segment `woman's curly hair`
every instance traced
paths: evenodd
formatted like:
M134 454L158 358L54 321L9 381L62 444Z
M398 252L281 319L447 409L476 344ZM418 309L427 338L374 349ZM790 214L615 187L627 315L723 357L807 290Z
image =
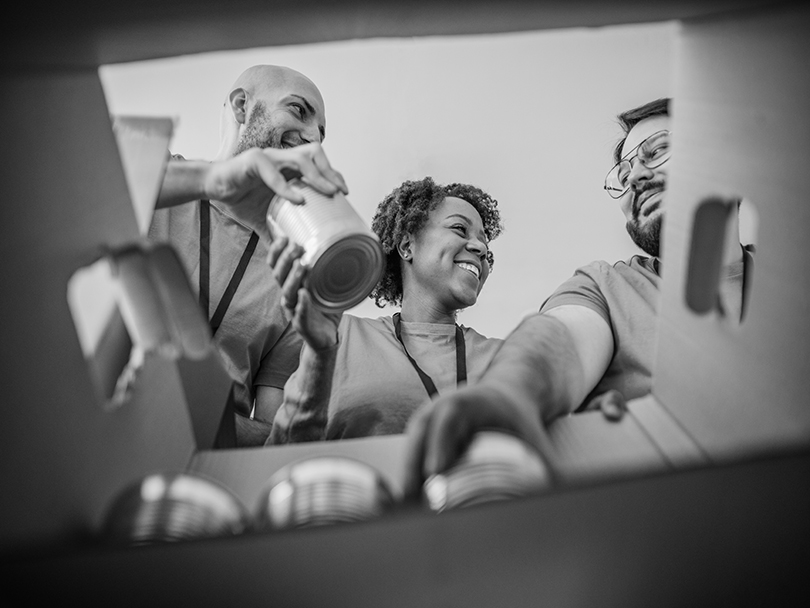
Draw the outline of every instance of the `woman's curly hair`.
M470 203L478 212L481 217L485 234L489 241L495 239L503 230L497 201L488 194L475 186L457 183L446 185L436 184L430 176L418 181L406 181L394 190L379 204L372 221L372 229L379 236L385 256L385 269L382 277L369 296L374 299L377 306L383 308L386 304L401 305L403 290L400 260L397 247L404 235L410 233L415 234L426 224L430 213L447 197L457 197ZM488 250L487 259L491 269L494 263L494 255Z

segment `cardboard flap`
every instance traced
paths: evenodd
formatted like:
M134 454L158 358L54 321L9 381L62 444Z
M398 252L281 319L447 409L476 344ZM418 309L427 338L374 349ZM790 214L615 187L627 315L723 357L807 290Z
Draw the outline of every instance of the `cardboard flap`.
M171 118L159 118L124 116L113 117L113 128L140 234L145 235L151 220L162 181L169 154L168 148L174 128L174 124Z
M689 436L673 417L671 413L651 394L641 398L630 401L627 405L629 414L635 421L658 449L669 464L674 467L684 467L699 466L708 463L708 459L693 438Z
M810 60L810 10L782 7L768 13L684 23L677 51L677 94L673 103L674 150L669 175L663 256L662 294L653 394L711 461L718 462L810 444L810 349L807 295L810 291L810 274L805 272L807 227L810 223L809 189L806 174L810 158L806 143L810 137L805 105L810 93L807 65ZM695 221L700 221L702 202L744 198L757 209L758 224L754 271L747 267L744 282L749 294L742 324L731 322L711 306L712 293L701 304L689 294L689 253L693 248Z
M607 420L599 410L558 418L548 428L553 451L553 466L565 481L579 482L630 477L644 473L670 469L669 462L633 416L626 416L619 422Z
M203 359L213 347L211 330L193 293L188 278L174 249L166 243L139 242L112 252L109 257L110 263L121 286L120 307L137 346L145 350L161 350L176 357L181 355L193 359Z
M176 362L198 449L212 449L219 440L219 445L232 445L231 439L218 436L222 422L233 414L232 383L213 343L210 327L193 293L176 251L166 243L139 242L114 252L108 257L121 286L121 308L123 316L133 338L133 352L156 353Z
M233 385L216 350L210 350L208 356L200 360L193 360L183 357L176 362L194 435L197 450L235 447L234 409L232 390Z

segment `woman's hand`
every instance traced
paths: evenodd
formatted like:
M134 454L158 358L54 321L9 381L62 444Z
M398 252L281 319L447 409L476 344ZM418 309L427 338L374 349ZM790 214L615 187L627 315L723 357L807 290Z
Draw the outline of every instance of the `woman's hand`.
M306 344L316 352L335 348L338 342L337 332L342 313L325 313L316 307L309 292L304 285L308 268L302 264L300 259L305 250L300 246L284 236L278 235L269 248L267 261L273 270L276 280L282 287L282 306L288 319L291 319L294 329L301 335Z

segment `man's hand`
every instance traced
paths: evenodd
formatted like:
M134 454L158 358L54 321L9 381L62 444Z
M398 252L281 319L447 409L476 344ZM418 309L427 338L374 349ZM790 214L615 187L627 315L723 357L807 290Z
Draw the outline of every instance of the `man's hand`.
M339 191L347 195L348 189L342 175L332 168L320 144L312 143L288 149L250 149L230 159L212 162L170 160L158 199L157 207L167 207L203 198L224 204L234 217L255 231L268 243L272 239L266 224L266 217L270 200L277 193L295 203L303 202L302 195L288 184L283 171L299 172L311 186L326 195L332 195Z
M310 292L303 286L308 268L301 264L300 259L304 252L302 247L283 236L279 235L270 246L267 261L273 270L276 280L282 287L282 306L288 319L292 320L293 327L301 336L310 348L317 352L334 348L338 341L337 331L342 313L325 313L315 307Z
M628 410L626 402L621 392L615 389L612 389L593 398L588 404L584 411L596 410L600 410L605 418L613 422L621 421Z
M418 500L425 480L432 475L442 472L451 467L467 448L474 435L481 430L505 430L513 433L546 455L550 454L550 445L532 404L519 404L510 397L508 391L480 383L474 386L466 386L424 404L412 417L408 424L405 466L404 493L407 499Z

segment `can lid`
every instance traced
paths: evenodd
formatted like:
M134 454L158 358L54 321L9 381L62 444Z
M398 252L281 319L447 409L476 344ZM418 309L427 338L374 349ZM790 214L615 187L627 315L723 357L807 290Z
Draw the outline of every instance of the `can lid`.
M307 287L312 295L315 305L326 311L333 312L346 310L356 305L369 295L380 279L384 268L384 256L377 235L360 233L345 236L323 251L314 262L308 274Z

